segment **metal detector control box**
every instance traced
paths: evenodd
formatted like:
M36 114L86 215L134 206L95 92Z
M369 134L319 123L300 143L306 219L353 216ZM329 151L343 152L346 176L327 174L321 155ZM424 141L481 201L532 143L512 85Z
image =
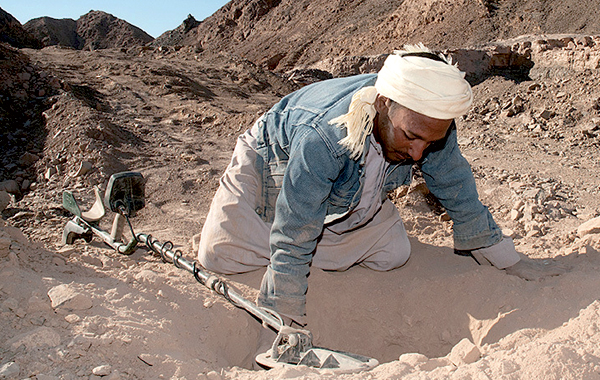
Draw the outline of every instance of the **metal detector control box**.
M105 193L104 203L111 211L120 214L124 214L130 216L134 216L136 212L145 207L145 180L141 173L135 172L122 172L111 175Z

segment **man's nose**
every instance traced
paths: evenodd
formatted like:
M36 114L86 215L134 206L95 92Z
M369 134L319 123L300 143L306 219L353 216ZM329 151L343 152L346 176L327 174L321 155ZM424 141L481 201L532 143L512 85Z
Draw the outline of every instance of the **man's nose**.
M417 161L421 159L424 151L427 147L430 144L426 142L421 140L415 140L411 142L411 143L409 151L409 154L414 161Z

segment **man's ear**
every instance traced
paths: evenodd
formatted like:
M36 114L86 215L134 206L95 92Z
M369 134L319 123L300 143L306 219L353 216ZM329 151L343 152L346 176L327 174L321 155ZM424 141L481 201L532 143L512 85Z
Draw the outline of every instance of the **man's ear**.
M388 109L387 102L388 98L380 94L378 94L374 103L374 106L378 114L379 113L387 113Z

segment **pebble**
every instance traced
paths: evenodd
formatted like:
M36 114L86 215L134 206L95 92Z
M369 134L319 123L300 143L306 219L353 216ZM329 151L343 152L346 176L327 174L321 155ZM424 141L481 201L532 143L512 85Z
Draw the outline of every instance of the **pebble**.
M92 373L97 376L106 376L110 375L111 371L111 366L107 364L99 366L93 368Z

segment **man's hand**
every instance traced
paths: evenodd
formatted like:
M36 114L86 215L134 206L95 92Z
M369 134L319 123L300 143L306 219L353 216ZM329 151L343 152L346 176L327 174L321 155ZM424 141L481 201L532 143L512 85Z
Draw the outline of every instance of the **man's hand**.
M513 265L504 269L507 274L516 276L528 281L539 281L544 278L548 277L557 276L568 272L569 269L550 260L535 260L524 257L522 257L520 261Z

